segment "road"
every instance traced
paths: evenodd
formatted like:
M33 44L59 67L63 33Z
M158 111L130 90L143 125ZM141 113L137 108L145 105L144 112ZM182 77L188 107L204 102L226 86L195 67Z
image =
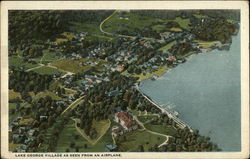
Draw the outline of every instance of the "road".
M171 136L167 135L152 131L147 129L141 121L140 122L136 116L133 116L135 120L143 129L140 130L144 130L152 134L161 136L166 137L166 139L163 143L158 146L159 147L160 147L167 144L168 141L170 137L174 138Z
M104 31L102 27L103 27L103 24L107 21L114 15L119 11L117 10L114 11L114 12L100 23L99 28L101 32L108 35L113 36L115 35L116 36L128 38L132 38L133 39L137 38L136 36L124 35L120 34L116 34ZM155 41L159 41L160 40L152 38L144 37L138 37L145 40Z
M83 134L83 130L78 127L77 124L77 120L72 118L70 119L74 120L76 129L82 136L83 138L87 140L87 141L93 145L96 145L94 144L98 143L99 140L105 135L111 124L111 122L112 121L108 120L109 121L109 125L102 135L101 135L95 140L94 141L89 138L84 132Z
M68 106L61 114L62 115L70 109L73 110L76 106L82 102L83 102L83 98L86 96L83 96L77 99Z

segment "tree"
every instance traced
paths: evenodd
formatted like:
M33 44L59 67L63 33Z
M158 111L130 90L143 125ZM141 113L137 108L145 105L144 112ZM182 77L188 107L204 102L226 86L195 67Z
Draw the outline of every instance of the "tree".
M144 152L144 148L143 145L139 145L138 148L139 153L140 152Z
M70 148L74 148L75 146L75 142L73 140L70 144Z
M84 144L84 148L87 149L88 148L87 144Z

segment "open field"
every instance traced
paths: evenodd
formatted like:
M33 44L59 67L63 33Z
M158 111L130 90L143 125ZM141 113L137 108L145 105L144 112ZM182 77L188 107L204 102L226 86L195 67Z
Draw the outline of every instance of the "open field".
M72 22L71 29L77 32L86 32L98 34L102 34L102 33L99 29L99 23L94 23L78 22Z
M98 59L91 59L82 58L77 60L73 60L65 59L64 58L53 62L49 65L54 66L61 70L68 71L74 73L83 72L88 71L91 67L97 69L95 70L103 71L104 66L101 66L106 63L107 63L106 61ZM80 64L88 61L93 61L98 63L98 64L94 66L86 65L82 65Z
M133 74L134 77L138 77L139 79L139 81L141 81L145 79L147 79L156 75L156 76L160 76L167 72L167 68L168 68L165 64L164 66L160 66L157 70L149 74L143 75L143 73L142 73L138 75L137 74Z
M49 91L46 91L38 93L35 97L35 99L43 98L47 96L49 96L54 100L62 100L62 98L58 96L54 93Z
M210 47L216 44L217 43L221 43L218 41L209 41L197 40L192 41L198 43L199 46L202 47Z
M58 43L58 44L62 42L66 42L73 39L71 38L74 38L74 35L72 33L68 32L63 32L65 33L60 34L66 38L58 38L56 39L56 43Z
M83 58L78 60L61 59L60 59L56 61L54 61L49 65L54 66L62 70L71 72L75 73L87 71L89 68L90 70L90 66L80 66L79 63L81 62L85 62L88 60Z
M19 92L15 92L14 90L9 90L9 99L13 99L20 98L21 100L21 96Z
M174 136L176 133L176 129L170 126L156 125L149 123L143 125L149 130L160 133L167 135Z
M177 32L181 32L182 30L182 29L177 27L174 27L170 28L170 31Z
M9 151L13 151L15 149L22 144L19 144L9 143Z
M38 64L34 64L26 62L23 62L22 58L21 58L17 56L9 56L9 66L22 67L24 67L26 69L32 68L38 66Z
M183 29L189 30L192 28L188 25L190 24L190 19L184 19L180 17L176 17L174 21L178 23Z
M109 128L111 123L109 120L105 120L97 121L93 120L92 124L92 128L95 128L97 132L97 135L95 139L91 139L90 137L85 134L84 130L78 127L76 127L77 131L81 134L81 136L87 140L87 141L93 145L95 145L99 141ZM80 122L79 119L75 119L74 118L75 122L79 123ZM76 126L76 123L75 124Z
M154 119L154 118L158 118L158 116L156 115L143 115L141 116L137 116L138 120L145 124L146 123L147 123Z
M43 66L36 69L31 70L42 75L53 75L57 73L61 73L59 74L64 75L65 73L66 72L62 72L54 68L49 67L45 66Z
M160 51L167 52L175 43L176 45L176 41L171 41L173 42L168 43L164 46L158 49Z
M151 133L147 131L142 131L136 130L127 133L120 137L119 137L118 141L116 138L116 142L119 146L119 151L126 152L130 152L137 151L138 149L138 145L143 145L144 149L144 151L148 151L148 149L156 144L159 145L166 140L166 138L162 136L158 135L152 134ZM124 141L124 135L126 139Z
M46 63L59 59L57 58L60 58L55 55L58 53L50 51L47 49L45 50L43 50L43 56L40 60L39 62L42 63ZM60 54L59 52L58 54Z
M125 30L130 33L134 33L134 29L142 29L147 26L150 26L153 22L162 21L161 19L154 18L145 16L141 16L136 14L134 14L127 12L122 15L124 16L120 16L120 12L118 10L116 13L103 24L103 30L107 32L114 33L118 31L119 30Z
M165 29L167 28L165 26L161 24L156 24L158 25L153 25L152 28L154 31L160 32Z
M198 14L193 14L193 16L195 16L197 18L208 18L208 16L206 15L200 14L196 13Z
M65 126L65 127L62 131L59 137L58 144L57 142L56 152L65 152L66 149L69 149L69 152L75 152L75 148L70 148L70 143L73 142L74 142L77 147L79 147L79 152L103 152L105 143L109 143L113 141L112 140L110 133L106 133L99 141L97 144L93 145L89 143L86 139L82 137L80 133L76 130L74 121L72 120L70 120ZM75 136L78 136L76 140L75 137ZM84 146L87 145L87 147Z

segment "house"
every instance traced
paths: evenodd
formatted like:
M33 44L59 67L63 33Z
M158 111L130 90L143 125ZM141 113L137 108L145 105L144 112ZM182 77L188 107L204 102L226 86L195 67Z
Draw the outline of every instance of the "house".
M18 143L22 143L24 139L24 136L19 134L14 134L13 133L12 138L13 143L18 144Z
M114 152L117 148L118 147L114 144L105 144L105 152Z
M17 152L27 152L28 147L26 145L22 144L23 145L18 146L16 149Z
M121 125L125 130L126 131L130 131L134 130L138 128L138 126L132 115L131 115L127 112L119 112L115 114L115 120L116 122L121 124Z
M31 129L26 133L30 136L34 136L36 134L36 130L32 129Z
M27 144L35 140L35 137L31 136L30 136L23 142L26 144Z
M124 70L124 65L118 65L116 69L116 70L120 72Z
M109 97L119 95L120 93L121 92L117 89L106 93Z
M18 131L20 135L21 134L24 133L26 129L25 127L19 127Z
M166 59L169 61L176 61L176 58L174 56L170 56Z
M40 116L40 121L44 121L49 117L46 116Z
M13 131L14 127L13 125L9 125L9 127L8 131L11 132Z

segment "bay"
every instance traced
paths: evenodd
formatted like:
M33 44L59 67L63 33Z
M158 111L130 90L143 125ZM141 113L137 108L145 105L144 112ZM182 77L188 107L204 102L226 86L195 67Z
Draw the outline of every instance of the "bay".
M217 144L223 151L241 151L241 125L240 118L241 120L240 83L240 32L235 36L233 38L230 50L216 50L206 53L201 53L196 55L192 55L187 62L179 65L166 73L157 80L153 81L148 79L141 82L140 87L142 91L160 104L165 104L170 105L172 109L176 111L180 114L179 118L189 125L194 129L198 129L201 135L209 136L213 142Z

